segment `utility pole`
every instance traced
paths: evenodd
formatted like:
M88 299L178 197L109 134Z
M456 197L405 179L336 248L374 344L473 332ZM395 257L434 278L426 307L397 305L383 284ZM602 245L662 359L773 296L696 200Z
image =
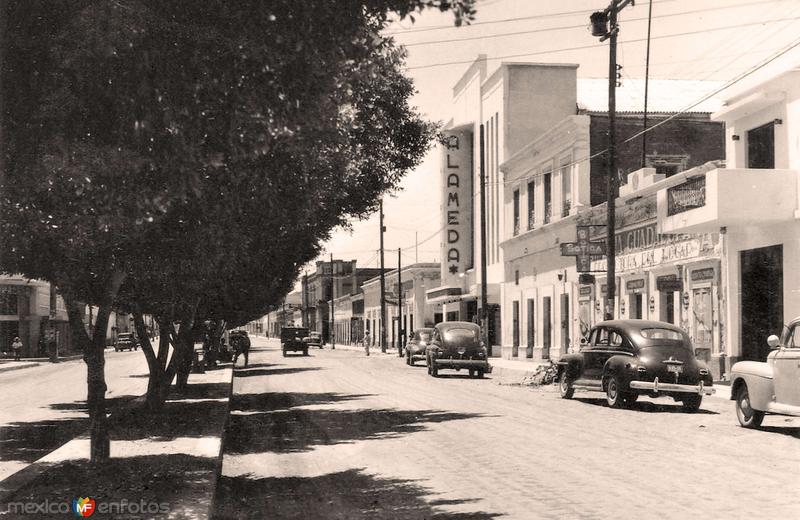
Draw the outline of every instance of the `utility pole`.
M618 68L616 61L617 39L619 28L617 24L617 14L633 0L613 0L606 10L593 13L590 18L592 25L592 35L598 37L602 41L609 39L610 43L609 54L609 81L608 85L609 133L607 183L607 269L606 278L605 319L613 319L616 288L615 265L615 217L616 195L618 186L617 171L615 114L616 110L615 96L616 92Z
M333 271L334 267L333 256L331 252L330 257L330 286L331 290L330 321L330 329L329 331L332 349L335 349L335 317L334 313L335 309L334 303L335 295L335 288L333 276Z
M402 358L403 352L403 342L404 330L402 316L403 307L402 296L402 288L401 265L401 248L398 248L397 252L398 256L398 356Z
M481 259L481 303L479 315L484 344L487 349L487 357L491 355L491 346L489 340L489 334L488 325L489 321L488 306L487 279L487 248L486 241L487 235L486 224L485 163L484 130L484 125L481 123L479 134L479 164L480 200L480 229L481 249L480 253Z
M642 150L641 167L645 169L646 163L647 135L648 115L648 97L649 77L650 55L651 28L652 16L652 0L649 1L648 16L647 43L646 50L646 66L645 73L644 96L643 130L642 137Z
M385 287L384 264L384 233L386 229L384 225L383 203L381 198L379 209L380 239L380 315L380 344L381 352L386 353L386 300Z
M302 288L303 288L302 297L303 308L302 321L303 327L309 328L308 311L308 272L307 269L304 273Z

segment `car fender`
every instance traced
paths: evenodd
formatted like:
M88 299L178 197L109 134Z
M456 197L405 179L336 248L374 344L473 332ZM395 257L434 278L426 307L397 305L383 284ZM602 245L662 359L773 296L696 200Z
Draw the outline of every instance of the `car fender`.
M632 374L630 368L634 358L626 355L613 355L604 363L602 379L604 382L608 376L613 374L617 375L622 388L627 390Z
M772 367L768 363L752 361L742 361L733 365L731 372L731 399L735 399L741 386L746 385L748 390L750 403L753 408L760 411L765 411L770 402L774 401L774 385Z
M583 367L583 357L579 354L568 354L563 356L557 361L558 369L558 375L559 379L564 374L573 379L579 378Z

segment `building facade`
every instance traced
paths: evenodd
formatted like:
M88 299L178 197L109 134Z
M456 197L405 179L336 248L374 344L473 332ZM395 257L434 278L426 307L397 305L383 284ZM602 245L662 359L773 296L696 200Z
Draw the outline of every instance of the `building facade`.
M440 173L442 192L441 286L427 295L428 301L445 321L460 320L474 321L478 315L478 303L481 293L481 164L485 173L486 285L489 341L495 351L502 343L501 285L504 277L504 260L501 245L505 231L504 192L504 177L499 165L519 151L522 147L576 110L576 65L556 64L502 63L495 72L488 74L485 56L480 56L456 83L453 90L452 118L443 134Z
M441 281L440 275L441 267L439 263L416 263L401 268L399 278L397 269L387 272L385 276L386 306L386 332L387 346L394 348L401 344L405 344L409 332L419 328L432 326L436 323L443 321L443 316L435 310L435 306L429 305L426 300L426 293L440 285ZM380 345L381 316L380 295L380 277L368 281L363 284L363 295L364 329L370 332L372 344Z

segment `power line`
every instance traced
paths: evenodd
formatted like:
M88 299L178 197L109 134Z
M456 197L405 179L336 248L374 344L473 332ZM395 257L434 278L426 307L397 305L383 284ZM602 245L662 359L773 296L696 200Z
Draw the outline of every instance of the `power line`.
M470 37L435 40L407 43L401 44L405 47L412 47L426 45L449 43L453 43L476 40L483 40L497 38L563 30L580 29L587 29L588 23L581 24L564 26L531 29L527 30ZM662 18L686 16L711 11L718 11L722 9L727 9L740 7L744 7L757 4L762 4L765 2L746 2L748 3L733 4L693 10L676 13L668 13L652 17L655 18ZM647 17L625 19L626 23L638 21L648 21ZM773 2L784 2L788 0L767 0Z
M656 36L651 37L651 40L666 39L707 33L764 24L798 20L800 17L791 17L769 20L757 21L700 30ZM541 51L528 52L524 53L491 57L486 61L541 55L545 55L555 53L598 48L598 44L593 44ZM405 67L406 70L416 70L444 66L464 64L471 64L476 60L472 59L470 60L462 60ZM627 44L645 42L648 38L638 38L619 42L620 45Z
M490 20L471 23L465 27L471 27L490 24L503 23L535 19L582 15L586 15L587 11L583 9L581 10L560 12L544 14L519 17L514 17L496 20ZM386 31L385 34L389 35L431 31L445 29L451 29L456 28L452 25L441 25L435 26L414 28L403 30ZM661 0L654 3L660 4L674 2L679 0Z

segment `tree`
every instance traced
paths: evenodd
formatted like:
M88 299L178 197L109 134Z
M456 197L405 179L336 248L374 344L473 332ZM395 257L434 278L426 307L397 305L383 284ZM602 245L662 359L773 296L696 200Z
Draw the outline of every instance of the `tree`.
M166 343L144 352L160 379L159 396L173 371L185 383L195 322L210 317L235 321L265 310L287 287L334 227L373 211L381 194L396 187L402 175L419 162L433 131L407 104L414 87L400 72L403 54L379 33L393 10L403 17L428 7L454 11L457 21L472 16L472 1L417 0L309 1L178 2L173 0L61 1L16 0L4 4L8 47L2 66L4 105L10 107L3 121L5 165L0 224L2 269L54 282L67 300L71 327L87 362L93 462L108 458L103 351L106 319L114 305L155 314L175 349L175 357L165 366ZM85 334L78 302L99 305L98 320L92 338Z

